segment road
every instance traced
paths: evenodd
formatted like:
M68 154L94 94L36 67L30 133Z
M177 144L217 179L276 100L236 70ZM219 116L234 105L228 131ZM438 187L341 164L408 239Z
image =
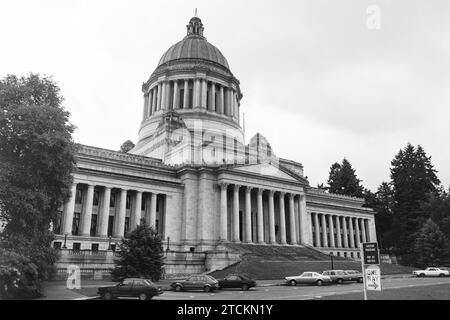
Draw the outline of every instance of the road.
M199 291L181 292L166 291L160 296L152 298L155 300L299 300L322 299L332 298L333 299L363 299L363 288L362 284L354 283L347 283L340 285L329 285L320 287L314 286L281 286L259 287L253 288L248 291L234 290L220 290L213 293L207 293ZM450 292L450 278L394 278L382 280L382 287L384 289L380 292L369 292L369 298L374 296L378 299L402 299L403 296L413 299L423 299L418 295L428 293L424 298L439 299L450 299L450 295L441 295L435 296L429 295L437 288L445 292ZM401 294L393 294L399 292Z

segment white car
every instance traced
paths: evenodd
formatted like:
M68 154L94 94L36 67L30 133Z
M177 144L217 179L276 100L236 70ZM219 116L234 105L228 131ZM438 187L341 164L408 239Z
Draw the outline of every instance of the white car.
M424 270L415 270L411 273L414 275L420 277L431 276L429 277L435 276L439 277L450 276L450 272L448 270L437 268L439 267L428 267Z
M288 285L307 284L314 284L320 286L325 283L331 283L332 281L330 277L325 275L320 274L316 272L305 272L298 276L295 276L285 277L286 282Z

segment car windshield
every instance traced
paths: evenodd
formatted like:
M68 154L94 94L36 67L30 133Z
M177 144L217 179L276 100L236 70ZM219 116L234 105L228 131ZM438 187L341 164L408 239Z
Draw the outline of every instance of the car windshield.
M149 280L144 280L144 283L149 286L153 286L154 284Z

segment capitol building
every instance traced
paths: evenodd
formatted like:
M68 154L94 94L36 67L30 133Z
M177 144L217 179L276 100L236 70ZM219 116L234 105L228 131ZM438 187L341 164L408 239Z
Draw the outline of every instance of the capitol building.
M221 51L206 39L201 19L195 16L188 23L185 37L167 50L162 56L156 68L142 86L143 100L142 120L139 129L139 142L127 153L78 144L76 168L73 173L72 196L61 211L59 222L54 226L55 238L52 245L62 251L59 267L74 263L83 265L88 270L107 269L110 265L121 239L143 219L157 230L163 240L166 259L166 274L200 273L223 268L239 260L238 245L304 247L351 259L359 259L360 242L376 241L375 218L373 210L363 207L363 199L328 193L309 185L300 162L279 157L264 136L258 133L245 143L241 115L245 107L241 85Z

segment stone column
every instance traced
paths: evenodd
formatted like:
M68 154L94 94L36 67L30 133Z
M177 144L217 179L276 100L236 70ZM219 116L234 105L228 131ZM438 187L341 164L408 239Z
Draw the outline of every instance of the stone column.
M245 237L245 242L247 243L251 243L252 241L252 235L251 214L251 190L252 188L247 186L245 192L245 224L246 228Z
M285 194L284 192L280 192L279 197L279 205L280 225L280 239L281 244L285 244L287 243L286 238L286 232L285 213L285 204L284 200Z
M224 88L221 84L220 87L219 109L219 113L224 114L225 114L224 97Z
M144 100L143 115L143 119L144 121L147 117L147 107L148 99L148 95L144 94Z
M365 219L361 219L361 227L362 241L363 243L367 242L366 227Z
M349 217L349 226L350 242L350 248L355 248L354 238L353 219L352 217Z
M110 206L110 202L111 188L106 186L104 187L103 196L101 202L101 211L99 217L99 222L97 232L100 237L107 237L108 229L109 216Z
M150 211L149 220L149 226L152 226L154 229L156 226L156 210L157 194L153 192L151 194Z
M162 102L161 104L162 96L162 83L160 83L162 82L158 83L157 89L158 93L156 94L158 94L157 99L157 110L161 110L161 108Z
M178 109L179 107L179 90L178 81L176 80L174 81L174 85L173 102L172 109Z
M213 111L217 111L216 109L215 88L215 84L213 81L211 84L211 92L210 90L211 96L211 110Z
M207 106L207 83L206 79L202 79L201 82L201 106L202 108L206 108Z
M344 215L342 218L343 228L343 246L344 248L348 248L349 243L348 242L348 238L347 223L347 219Z
M189 107L188 105L189 101L189 92L188 79L184 80L184 87L183 104L183 108L185 109Z
M291 243L292 245L296 245L298 242L297 237L297 233L295 219L295 215L294 198L294 194L289 194L289 211L290 225Z
M156 111L157 95L158 95L157 88L158 87L154 87L152 90L153 93L152 98L152 103L151 107L152 109L152 113L153 115Z
M314 216L314 221L315 235L315 239L316 247L321 247L320 231L318 215L317 213L312 213Z
M263 189L258 188L260 189L257 189L257 217L258 237L258 243L262 244L263 242L264 244L264 232L263 213L263 201L262 197Z
M196 108L200 107L200 79L196 78L194 79L193 96L193 108Z
M274 206L274 192L273 190L269 190L268 198L269 212L269 242L270 244L274 244L276 243L275 232L275 225Z
M64 221L62 229L62 234L65 234L72 235L73 217L74 213L75 203L76 191L77 183L73 183L71 187L71 195L68 201L65 203L63 211L64 215L63 216L63 221Z
M116 215L115 222L115 231L113 236L116 237L120 238L124 236L125 217L126 215L126 202L127 190L121 188L120 199L119 207L119 211Z
M306 195L302 194L301 193L299 200L300 201L299 206L300 210L299 210L300 232L300 242L303 244L312 245L311 229L308 224L308 213L306 210Z
M227 208L227 190L228 184L226 183L221 183L220 186L220 240L222 241L226 241L227 239Z
M328 219L330 234L330 247L334 248L335 246L334 228L333 219L333 215L328 215Z
M342 241L341 234L340 217L338 216L336 216L336 226L337 242L337 246L338 248L342 248Z
M148 97L147 106L146 106L148 118L149 117L152 115L152 99L153 91L151 90L149 90Z
M240 242L239 236L240 232L239 227L239 191L240 185L234 185L233 200L233 241L236 242Z
M166 100L167 92L167 82L165 81L164 80L162 84L161 101L161 109L166 110L167 108L167 98Z
M356 231L355 229L356 235L356 244L355 242L356 248L360 248L360 239L361 235L360 234L359 219L357 218L355 218L355 227Z
M130 221L130 231L133 231L140 222L141 216L142 196L142 192L137 190L134 199L134 203L133 210Z
M322 232L322 237L323 247L328 247L328 237L326 225L326 221L325 214L321 214Z
M374 217L369 219L368 220L368 237L367 241L369 242L373 242L377 241L376 230L375 219Z
M81 220L81 236L90 236L90 230L92 214L93 201L94 189L94 185L88 185L88 186L85 199L82 207Z

